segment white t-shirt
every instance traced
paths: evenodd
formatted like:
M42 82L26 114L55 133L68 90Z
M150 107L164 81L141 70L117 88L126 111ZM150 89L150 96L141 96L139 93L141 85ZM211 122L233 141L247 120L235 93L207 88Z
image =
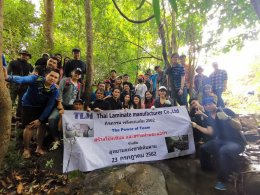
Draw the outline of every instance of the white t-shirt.
M146 90L147 92L147 87L144 83L140 83L136 85L135 89L136 95L139 95L140 96L142 100L144 100L145 94Z

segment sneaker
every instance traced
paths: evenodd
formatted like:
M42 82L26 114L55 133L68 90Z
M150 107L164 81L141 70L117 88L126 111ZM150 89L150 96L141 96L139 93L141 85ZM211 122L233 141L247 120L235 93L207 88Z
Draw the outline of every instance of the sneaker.
M221 191L226 190L226 188L225 184L221 182L217 182L214 188L218 190L223 190Z
M54 141L52 144L52 148L51 146L50 151L52 151L58 149L58 148L60 145L60 141Z

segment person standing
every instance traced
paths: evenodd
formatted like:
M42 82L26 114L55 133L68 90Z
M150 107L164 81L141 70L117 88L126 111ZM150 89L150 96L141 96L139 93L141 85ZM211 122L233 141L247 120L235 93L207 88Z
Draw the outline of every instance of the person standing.
M139 78L138 81L138 83L135 87L135 95L139 95L142 101L143 102L144 102L145 94L146 91L148 90L146 85L144 84L144 80L141 78Z
M177 53L173 53L171 57L172 65L167 67L166 72L169 76L169 80L170 80L169 84L171 88L171 96L174 100L174 104L177 105L176 102L180 105L184 105L187 106L187 90L185 86L185 70L183 66L184 65L179 64L178 60L179 58L179 54Z
M195 75L194 80L194 86L195 96L198 98L199 102L202 102L203 90L204 86L207 84L209 84L209 78L205 75L203 73L204 69L200 66L198 66L195 71L196 71L197 74Z
M218 99L217 106L220 107L224 108L225 106L224 102L222 98L222 94L227 88L227 84L228 76L226 71L221 69L219 69L218 64L217 62L213 62L212 67L213 65L214 71L209 77L212 88L213 93L216 94Z
M157 85L156 89L158 90L160 86L165 86L166 88L167 84L167 80L165 72L162 70L160 66L155 66L154 70L156 71L158 75L157 78Z
M23 50L19 52L20 56L21 57L16 60L14 60L10 62L7 68L7 71L9 75L18 76L28 76L32 71L33 73L33 66L27 61L32 57L30 53L28 51L24 50ZM18 97L18 104L16 112L16 117L21 117L22 102L22 98L27 89L28 85L24 84L10 83L10 94L13 106L15 102L17 97Z
M111 84L111 88L112 90L115 86L116 78L117 78L117 74L116 70L111 70L110 73L110 78L109 79Z
M75 47L72 51L73 57L74 58L70 60L65 64L64 71L64 75L65 77L69 77L71 76L71 72L77 68L80 68L82 71L81 79L80 81L81 83L84 78L85 73L86 75L86 70L87 68L85 63L80 59L81 57L80 49L76 48Z
M190 65L186 63L186 55L181 55L180 58L180 64L183 65L185 72L185 84L187 91L187 96L190 92L191 80L191 70ZM186 98L187 100L187 97Z

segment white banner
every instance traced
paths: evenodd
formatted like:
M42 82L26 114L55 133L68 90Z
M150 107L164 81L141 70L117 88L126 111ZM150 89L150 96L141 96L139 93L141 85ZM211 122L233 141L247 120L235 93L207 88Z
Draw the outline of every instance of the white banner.
M123 110L105 111L96 113L81 111L65 111L62 118L63 122L64 151L63 168L63 172L75 170L85 171L89 171L113 165L165 159L191 154L195 152L194 142L192 129L190 123L190 119L186 109L183 105L179 107L174 107L151 109Z

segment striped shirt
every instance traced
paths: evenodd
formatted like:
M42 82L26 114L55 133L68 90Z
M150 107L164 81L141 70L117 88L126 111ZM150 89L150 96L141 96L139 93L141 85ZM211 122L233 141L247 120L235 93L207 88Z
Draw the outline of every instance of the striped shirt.
M176 65L166 69L166 74L168 74L170 79L171 86L175 89L180 89L181 87L181 79L184 75L185 77L185 70L183 65L179 64Z
M210 82L212 86L213 91L214 90L218 89L222 89L223 91L224 87L224 81L228 80L227 72L224 70L220 70L220 69L215 71L210 75L209 79L210 77Z

